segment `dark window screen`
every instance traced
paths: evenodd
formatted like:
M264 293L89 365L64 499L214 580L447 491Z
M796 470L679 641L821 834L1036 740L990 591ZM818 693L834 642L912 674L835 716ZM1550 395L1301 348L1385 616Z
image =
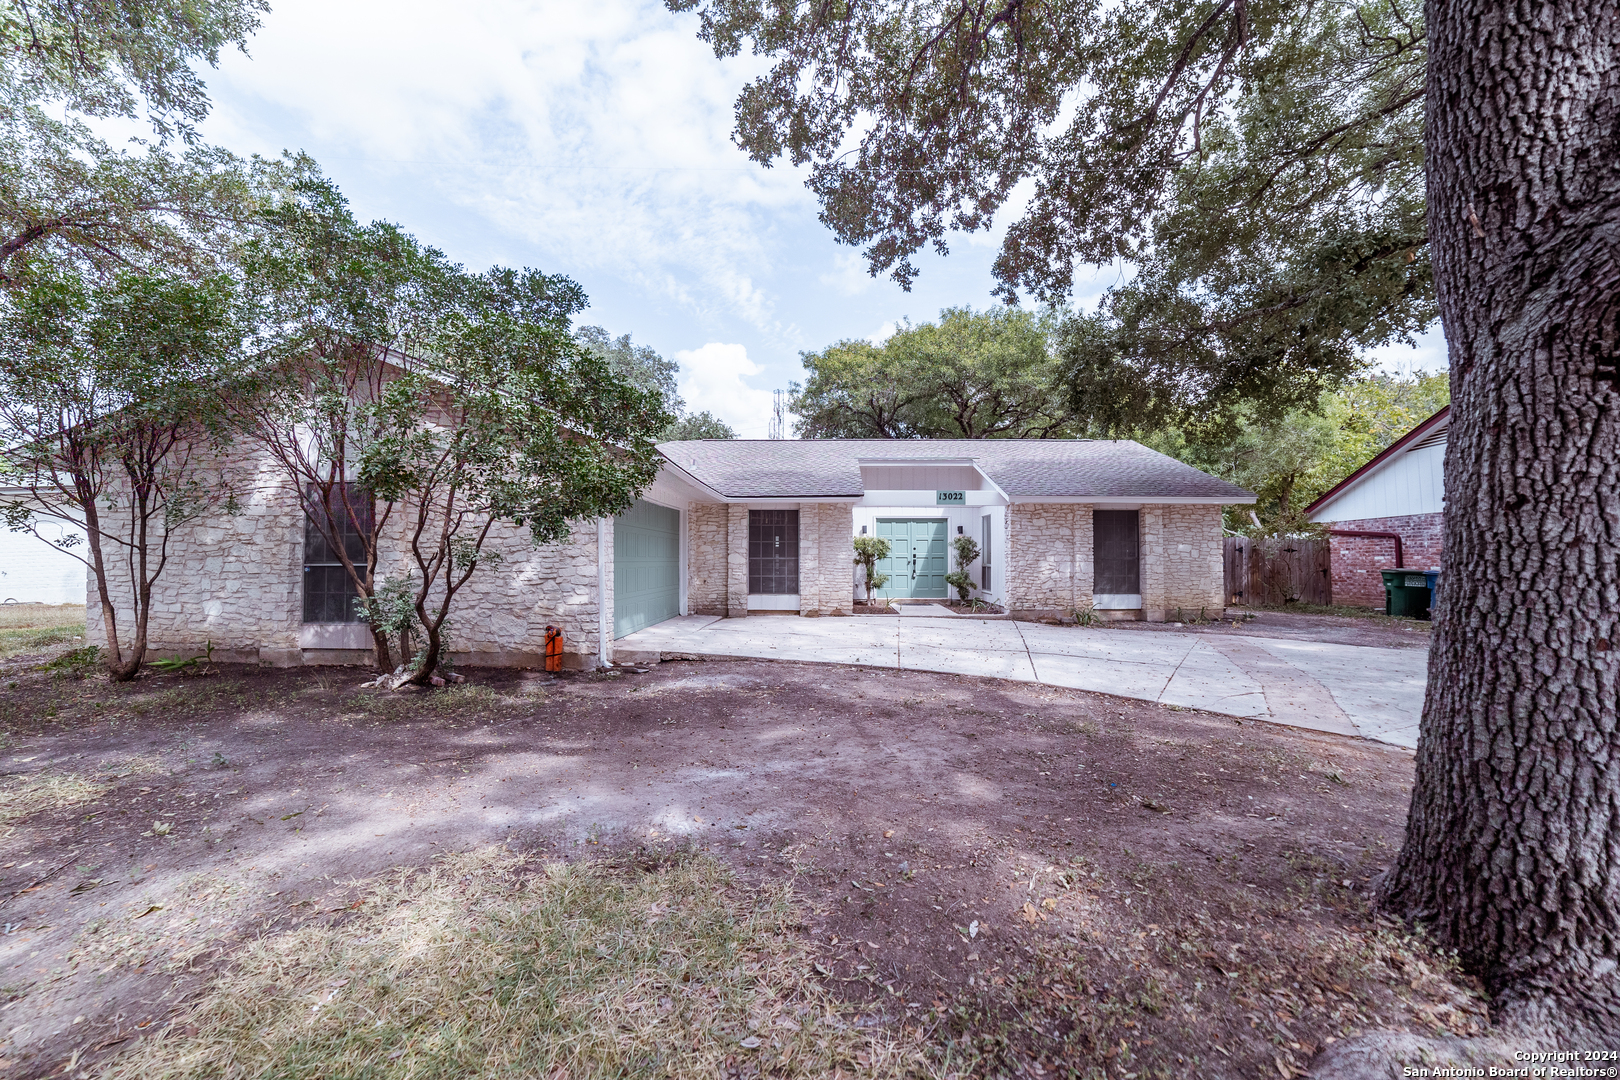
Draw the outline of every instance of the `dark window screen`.
M1140 594L1138 511L1096 510L1094 514L1094 594Z
M749 510L749 594L791 595L799 593L799 557L798 550L799 510Z
M370 499L363 490L351 485L333 486L330 502L323 503L319 487L311 484L306 491L306 530L303 575L304 602L303 619L304 623L346 623L363 621L354 603L358 590L327 535L331 531L362 575L366 572L365 536L370 530ZM344 497L345 487L348 492L347 506Z

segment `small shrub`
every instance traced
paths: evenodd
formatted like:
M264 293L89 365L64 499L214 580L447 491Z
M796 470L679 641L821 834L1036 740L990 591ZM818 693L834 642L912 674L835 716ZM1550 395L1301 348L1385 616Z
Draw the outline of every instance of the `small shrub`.
M890 542L886 539L874 536L860 535L853 538L854 554L853 562L863 568L867 602L872 603L874 590L882 588L891 577L886 574L879 574L875 568L877 561L889 557L891 550Z
M83 677L100 664L102 650L97 646L88 646L69 652L39 666L38 670L79 678Z
M958 535L951 541L957 564L957 569L946 576L946 582L956 588L960 602L966 603L974 586L968 572L968 567L981 556L979 546L970 536Z

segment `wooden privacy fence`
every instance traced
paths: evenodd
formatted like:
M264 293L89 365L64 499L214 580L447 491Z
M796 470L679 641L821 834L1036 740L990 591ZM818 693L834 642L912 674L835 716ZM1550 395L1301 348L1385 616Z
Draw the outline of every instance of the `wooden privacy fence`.
M1224 537L1224 585L1228 604L1254 606L1281 606L1291 602L1331 605L1331 550L1328 538L1270 538L1254 539L1242 536Z

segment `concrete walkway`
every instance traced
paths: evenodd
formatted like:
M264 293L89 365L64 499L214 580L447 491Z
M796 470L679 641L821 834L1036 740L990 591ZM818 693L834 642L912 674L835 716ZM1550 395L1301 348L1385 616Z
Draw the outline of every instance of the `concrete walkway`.
M1415 748L1426 681L1427 649L1389 649L1292 640L1207 634L1147 633L965 618L854 617L810 619L774 615L722 620L711 616L678 617L619 640L615 647L622 660L642 654L764 658L931 671L1040 682L1370 739Z

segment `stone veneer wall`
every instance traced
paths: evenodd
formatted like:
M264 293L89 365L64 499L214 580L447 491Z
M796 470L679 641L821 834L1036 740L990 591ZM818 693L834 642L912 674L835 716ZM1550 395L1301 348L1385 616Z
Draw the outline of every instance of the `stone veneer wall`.
M727 616L738 617L746 615L748 603L748 528L749 518L747 505L727 504L725 508L728 515L727 564Z
M691 503L688 507L688 609L691 614L725 616L728 609L728 530L729 508L726 504Z
M1007 507L1006 580L1008 608L1017 617L1052 618L1067 616L1074 608L1090 602L1092 593L1092 508L1089 504L1013 503Z
M850 615L853 604L853 507L844 503L802 503L800 509L800 610L802 615Z
M255 662L262 657L280 663L297 662L302 616L303 519L296 491L268 461L251 454L236 453L221 461L204 481L209 486L233 486L239 492L240 514L195 521L178 529L168 544L168 562L155 584L148 626L148 652L156 657L195 654L212 642L216 657L227 662ZM134 637L134 616L129 602L130 576L121 549L104 544L104 557L121 645L127 647ZM87 644L106 647L107 635L94 572L87 574ZM119 514L103 506L103 528L116 533L121 531Z
M1143 507L1141 532L1143 617L1151 622L1175 619L1178 608L1185 617L1195 617L1202 610L1217 617L1224 608L1224 576L1222 542L1222 507L1207 505L1158 505Z
M370 662L371 650L317 650L301 648L304 520L295 486L265 459L246 453L235 455L221 470L244 480L243 513L195 522L179 529L170 542L170 561L156 585L148 633L150 650L155 656L197 654L211 641L218 660L286 665L314 662ZM535 666L543 664L545 626L556 625L564 631L565 660L572 666L594 666L598 648L597 526L591 519L575 523L568 541L535 547L524 529L498 525L486 546L503 557L497 565L481 567L458 595L450 613L452 654L463 663ZM398 509L383 540L382 572L402 572L406 569L405 516ZM87 590L87 641L103 646L106 640L93 574ZM128 594L127 577L111 562L113 597ZM120 640L133 637L132 613L119 605ZM612 575L612 528L605 531L607 573Z
M1014 503L1008 507L1007 576L1008 608L1017 616L1032 618L1066 617L1073 610L1093 601L1093 506L1088 504ZM1223 609L1222 508L1217 506L1148 505L1140 511L1142 618L1157 622L1173 616L1177 607L1190 615L1202 608L1216 612Z

